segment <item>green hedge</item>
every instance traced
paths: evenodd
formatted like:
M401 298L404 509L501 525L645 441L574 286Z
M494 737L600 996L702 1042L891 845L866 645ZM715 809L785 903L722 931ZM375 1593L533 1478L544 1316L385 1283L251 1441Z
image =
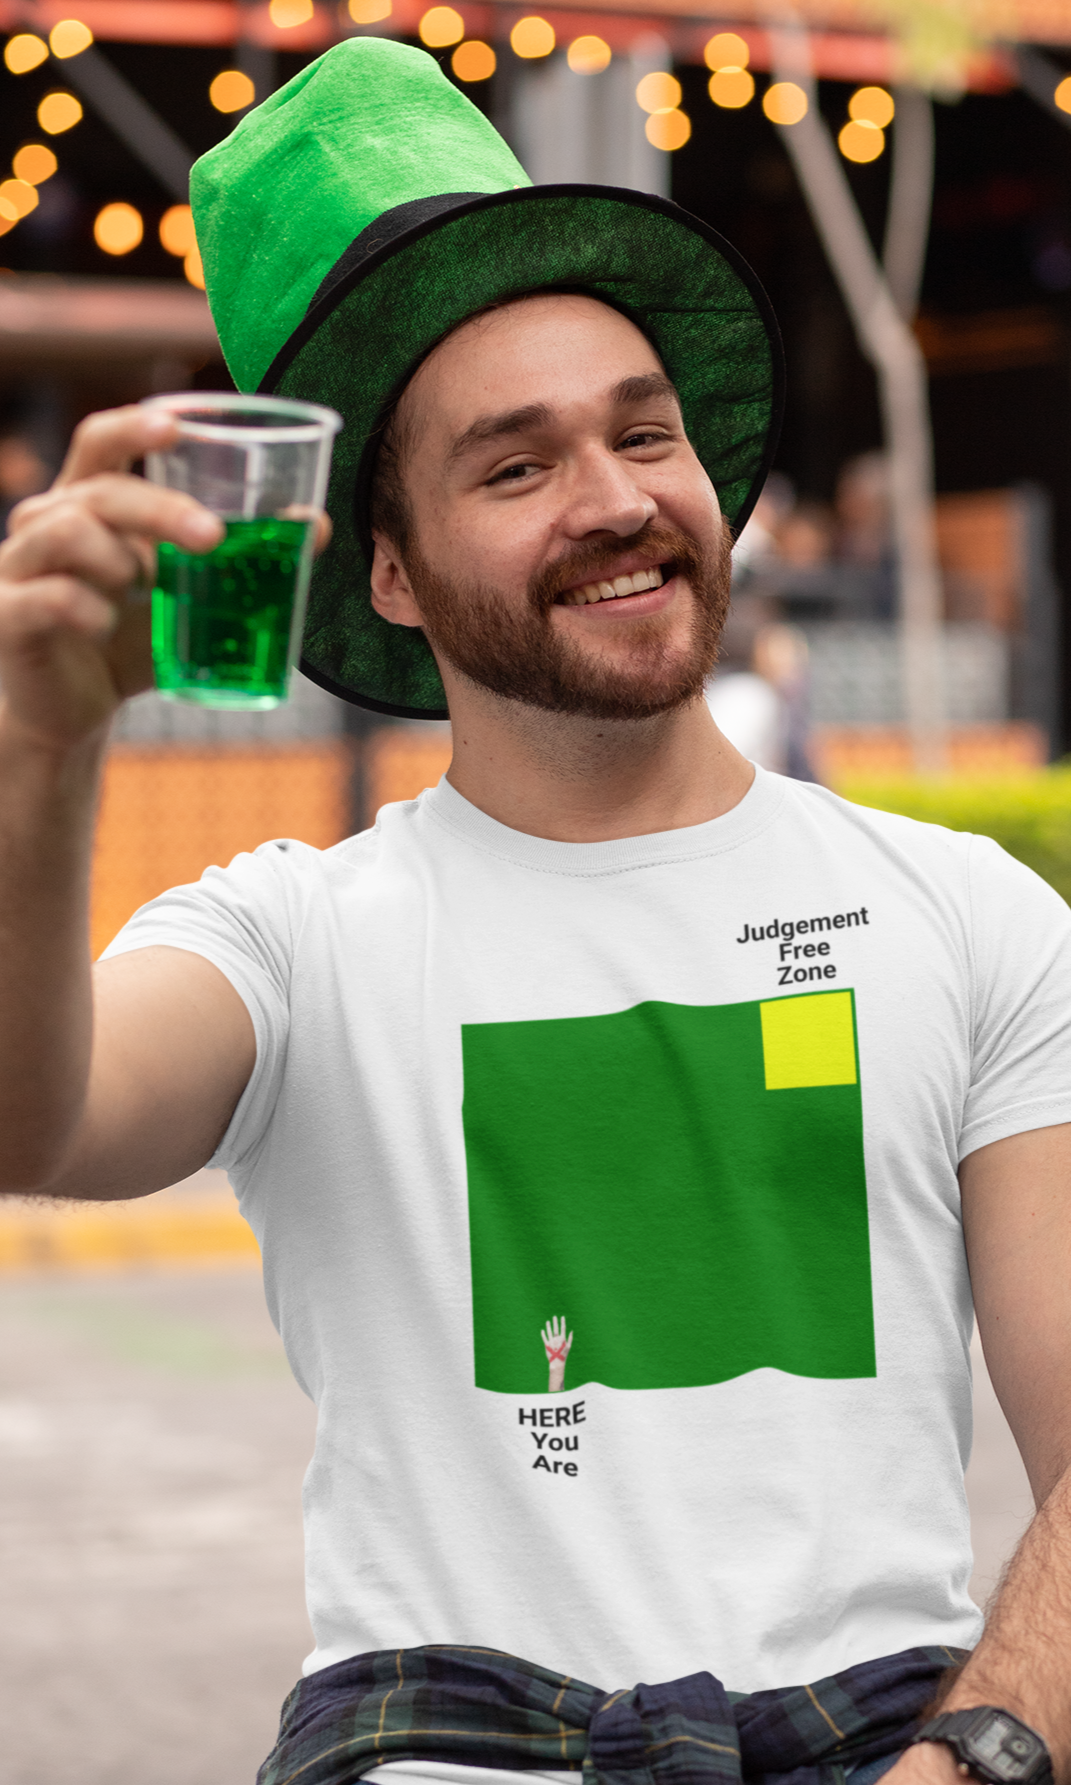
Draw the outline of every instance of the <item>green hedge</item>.
M991 836L1008 852L1040 874L1071 904L1071 761L1019 776L988 779L851 778L836 789L853 802L953 828Z

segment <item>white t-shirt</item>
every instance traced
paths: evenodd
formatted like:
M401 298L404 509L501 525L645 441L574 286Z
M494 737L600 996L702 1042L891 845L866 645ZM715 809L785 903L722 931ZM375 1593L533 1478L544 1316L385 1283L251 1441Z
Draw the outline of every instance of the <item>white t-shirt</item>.
M327 852L274 842L145 907L107 952L167 943L213 960L247 1002L257 1034L257 1064L218 1153L263 1250L267 1297L297 1378L319 1406L317 1445L305 1487L308 1599L317 1646L309 1670L366 1650L433 1643L490 1645L609 1689L709 1669L737 1691L799 1683L913 1644L972 1645L978 1638L963 1473L970 1446L970 1299L955 1172L963 1155L1011 1133L1071 1120L1071 914L1055 893L991 842L849 805L826 790L764 773L729 814L694 828L598 844L555 843L503 828L444 784L414 802L385 808L375 828ZM565 1358L564 1389L551 1393L548 1348Z

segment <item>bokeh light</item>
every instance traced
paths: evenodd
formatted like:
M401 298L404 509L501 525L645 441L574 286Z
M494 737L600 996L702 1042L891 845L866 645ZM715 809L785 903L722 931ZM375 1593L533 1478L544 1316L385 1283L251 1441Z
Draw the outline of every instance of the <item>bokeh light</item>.
M805 91L794 82L776 82L766 89L762 103L764 113L771 122L781 125L792 125L798 123L808 112L808 100Z
M53 151L43 144L29 143L20 148L13 158L13 172L16 178L36 186L46 181L54 175L58 166L57 158Z
M594 35L584 35L574 40L569 46L567 53L568 66L573 72L586 75L593 75L603 71L609 64L612 58L610 47L602 38Z
M37 108L37 120L42 130L51 135L61 134L77 125L83 117L83 107L75 95L62 91L54 91L44 96Z
M679 106L682 98L682 89L678 80L671 74L659 71L649 73L640 80L635 90L636 101L643 110L649 113L672 110Z
M539 16L531 15L520 19L514 26L510 34L511 47L517 56L526 59L542 58L550 54L555 49L556 37L554 29L549 22Z
M174 204L164 213L159 225L159 239L166 252L183 259L197 246L191 207L185 204Z
M248 75L238 70L228 69L216 75L209 86L209 99L214 108L221 113L231 113L244 109L255 102L255 85Z
M98 213L94 223L94 238L98 246L105 252L114 256L122 256L136 248L143 239L144 229L142 217L136 208L124 202L116 202L107 205Z
M845 158L856 163L867 163L877 159L883 151L885 144L884 132L876 125L866 120L853 120L843 126L838 136L838 146Z
M884 88L877 86L865 86L858 89L849 100L848 109L850 120L869 123L884 130L892 122L895 112L895 105L892 95Z
M10 73L18 75L30 71L46 60L49 52L46 43L37 35L30 33L19 33L9 38L4 51L4 62Z
M184 271L186 279L191 285L200 290L205 290L205 279L201 255L195 244L184 258Z
M93 34L89 27L79 20L71 18L59 21L49 33L49 45L52 55L59 59L68 59L81 53L93 44Z
M419 35L424 44L431 48L439 48L458 43L464 36L465 30L464 21L460 13L450 6L442 5L433 7L424 14L419 23Z
M750 54L749 47L745 40L736 33L724 32L717 34L708 41L704 49L704 57L707 67L714 71L724 68L747 68Z
M689 117L679 109L652 114L646 121L645 131L648 141L661 150L672 151L680 149L691 137L691 123Z
M315 10L313 0L270 0L269 15L271 22L277 29L288 30L309 22L314 16Z
M391 16L392 8L392 0L348 0L348 8L349 16L355 24L364 25L375 23Z
M749 103L755 93L755 82L749 71L741 66L718 69L709 77L708 90L711 100L720 107L727 109L740 109Z
M451 67L454 74L459 80L469 83L486 80L494 74L497 63L495 51L490 45L480 40L469 40L460 44L455 50L451 59Z
M17 178L10 178L0 182L0 201L3 205L5 218L14 211L14 221L20 220L35 209L39 201L35 187L27 181Z
M1071 76L1067 76L1059 82L1054 93L1054 101L1058 108L1071 114Z

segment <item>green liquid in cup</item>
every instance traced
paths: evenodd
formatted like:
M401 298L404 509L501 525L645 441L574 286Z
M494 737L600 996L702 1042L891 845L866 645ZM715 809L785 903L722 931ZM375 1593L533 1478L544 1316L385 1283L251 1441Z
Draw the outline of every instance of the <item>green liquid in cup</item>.
M159 545L156 585L152 597L152 648L157 689L167 696L214 706L269 709L286 699L290 635L299 574L312 527L311 521L270 518L226 521L226 536L212 552L194 556L165 541Z

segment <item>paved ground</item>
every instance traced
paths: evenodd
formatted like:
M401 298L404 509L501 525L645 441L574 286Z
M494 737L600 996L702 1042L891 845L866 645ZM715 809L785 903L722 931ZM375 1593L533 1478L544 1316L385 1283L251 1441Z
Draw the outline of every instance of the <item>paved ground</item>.
M257 1271L196 1271L8 1279L0 1285L0 1751L3 1785L248 1785L273 1738L279 1703L297 1675L309 1642L301 1591L300 1481L312 1445L313 1412L289 1377L277 1338L268 1321ZM1026 1480L983 1372L978 1384L978 1443L969 1481L975 1518L978 1591L985 1597L1030 1511Z

